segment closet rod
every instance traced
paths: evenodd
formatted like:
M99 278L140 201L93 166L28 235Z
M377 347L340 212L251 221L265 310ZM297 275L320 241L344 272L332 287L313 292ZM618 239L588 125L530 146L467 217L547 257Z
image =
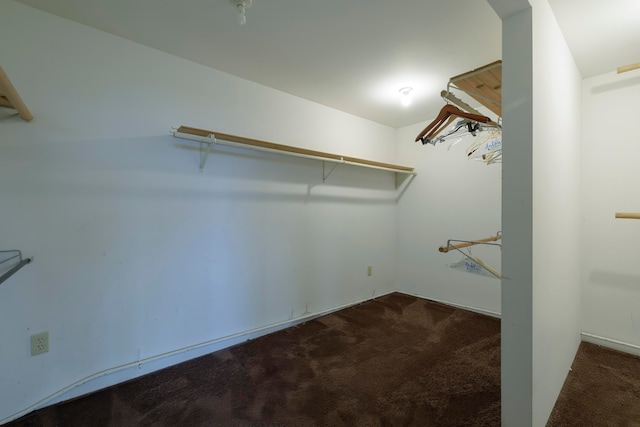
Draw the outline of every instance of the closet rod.
M449 243L445 246L438 247L439 252L446 253L453 249L459 249L471 246L478 244L500 240L502 236L501 233L497 233L496 236L486 237L488 238L479 239L472 241L466 241L466 242L453 245Z
M245 148L249 148L260 151L273 152L293 156L323 161L346 164L399 173L416 175L414 168L410 167L374 161L307 149L264 141L228 134L185 126L181 126L176 130L172 132L174 136L180 138L194 140L206 143L218 143L231 146Z
M640 69L640 62L638 62L638 63L626 65L627 66L622 66L617 68L617 73L619 74L633 70L638 69Z
M440 95L443 98L448 100L462 109L469 113L480 115L484 115L451 93L446 90L442 90Z
M640 213L620 212L616 212L615 214L615 218L624 219L640 219Z

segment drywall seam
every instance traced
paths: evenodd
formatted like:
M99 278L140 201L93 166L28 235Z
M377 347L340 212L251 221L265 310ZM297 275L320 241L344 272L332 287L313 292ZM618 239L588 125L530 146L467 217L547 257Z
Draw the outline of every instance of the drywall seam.
M175 350L135 361L94 373L71 384L27 407L5 418L0 420L0 425L16 419L30 412L48 405L70 399L78 396L70 396L57 400L58 398L82 385L108 375L112 375L130 368L140 367L151 362L172 357L209 346L216 346L208 353L230 347L241 342L253 339L324 316L343 309L351 307L398 291L393 291L347 304L319 312L249 330L233 334ZM145 375L157 370L141 373ZM196 354L193 358L200 356ZM99 387L96 391L104 387Z

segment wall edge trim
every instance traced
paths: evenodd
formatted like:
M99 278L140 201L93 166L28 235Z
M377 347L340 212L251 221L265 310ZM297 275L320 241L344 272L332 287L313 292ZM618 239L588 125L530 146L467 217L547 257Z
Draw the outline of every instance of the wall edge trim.
M582 341L590 343L615 350L635 355L640 356L640 346L625 342L609 338L604 337L589 333L585 332L581 332Z
M479 308L451 302L449 301L428 297L413 293L398 291L399 292L418 297L419 298L428 300L447 305L472 312L497 318L501 319L501 313Z

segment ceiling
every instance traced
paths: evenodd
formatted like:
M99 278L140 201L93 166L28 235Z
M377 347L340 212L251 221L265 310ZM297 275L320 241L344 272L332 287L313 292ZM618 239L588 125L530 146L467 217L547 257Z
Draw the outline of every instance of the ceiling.
M487 1L470 0L253 0L253 5L246 10L246 25L238 25L233 0L16 0L22 3L148 46L297 96L396 128L431 119L443 104L439 94L450 78L501 58L501 22ZM618 66L640 61L640 0L550 0L584 78L614 70ZM399 90L407 86L413 87L411 106L401 106Z
M549 0L575 61L579 68L583 79L614 71L621 66L640 62L640 0Z

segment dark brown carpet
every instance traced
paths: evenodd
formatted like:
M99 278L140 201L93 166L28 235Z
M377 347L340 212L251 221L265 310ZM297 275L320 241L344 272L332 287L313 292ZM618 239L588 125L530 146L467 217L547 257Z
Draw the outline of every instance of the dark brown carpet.
M500 426L500 320L398 293L394 293L243 344L183 363L75 400L36 411L11 424L17 426L384 426Z
M635 356L583 342L580 346L572 366L548 423L547 427L574 426L640 426L640 358Z

